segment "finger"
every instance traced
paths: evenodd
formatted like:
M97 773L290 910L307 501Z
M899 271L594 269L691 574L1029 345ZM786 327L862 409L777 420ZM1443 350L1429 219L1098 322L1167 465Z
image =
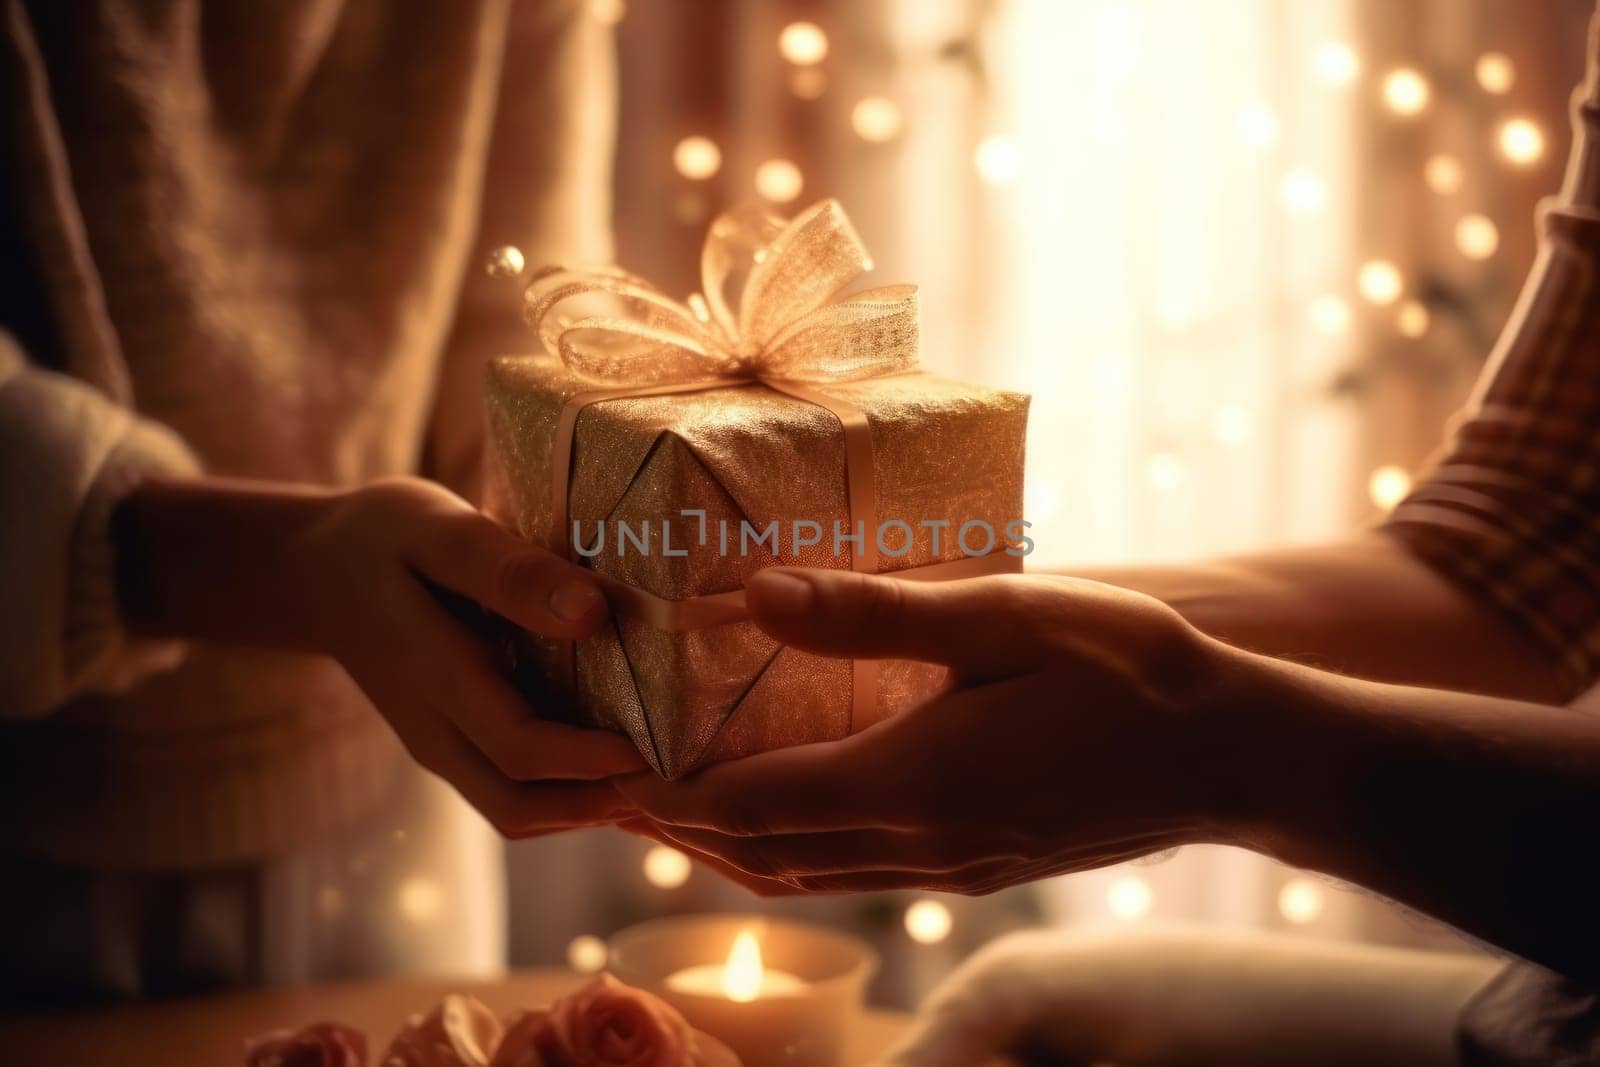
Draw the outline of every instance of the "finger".
M979 858L971 854L970 843L951 833L875 829L743 837L694 828L676 827L671 830L675 838L706 854L715 855L748 874L789 879L815 875L890 871L915 873L924 876L962 870ZM983 859L998 859L992 854ZM1020 855L1013 862L1023 862Z
M404 649L427 666L426 690L429 701L464 734L505 777L521 781L544 779L598 779L636 772L647 766L629 739L607 730L584 729L540 719L526 701L493 669L487 652L419 585L403 594L401 615Z
M633 817L617 822L617 827L625 831L682 850L695 861L715 871L725 878L762 897L790 896L800 892L795 886L781 879L762 877L745 872L714 855L700 851L681 839L673 828L663 827L646 818Z
M965 675L992 677L1023 671L1040 663L1045 653L1037 617L1030 617L1030 608L1046 606L1042 589L1014 575L946 582L921 582L844 571L777 567L762 570L747 584L747 601L755 622L776 640L824 655L867 659L902 658L949 665Z
M726 834L747 836L854 828L894 828L911 823L911 791L897 788L896 770L907 766L893 754L893 740L881 726L839 741L815 743L780 749L715 765L685 779L669 783L648 772L618 779L618 788L646 815L664 824L716 830Z
M902 870L885 870L794 876L791 881L805 891L812 893L846 893L918 890L966 895L984 895L1014 886L1060 875L1101 868L1136 859L1149 854L1151 849L1144 847L1120 847L1109 849L1086 849L1029 859L1018 857L986 858L949 872L921 872Z
M518 783L506 778L452 723L416 701L414 694L399 691L405 686L381 683L366 690L383 709L386 718L414 760L423 768L447 781L505 837L520 838L558 830L609 822L635 814L633 807L608 781Z
M536 635L570 640L593 633L607 616L607 605L602 592L587 571L521 539L478 512L462 511L440 518L441 534L416 549L409 560L428 579L468 597Z

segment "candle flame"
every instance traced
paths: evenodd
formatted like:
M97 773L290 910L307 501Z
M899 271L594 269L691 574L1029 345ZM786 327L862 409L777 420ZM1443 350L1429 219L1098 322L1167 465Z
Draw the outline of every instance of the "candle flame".
M745 930L738 934L732 945L723 971L722 982L723 990L727 997L733 1001L743 1003L755 1000L763 983L764 967L759 943L753 931Z

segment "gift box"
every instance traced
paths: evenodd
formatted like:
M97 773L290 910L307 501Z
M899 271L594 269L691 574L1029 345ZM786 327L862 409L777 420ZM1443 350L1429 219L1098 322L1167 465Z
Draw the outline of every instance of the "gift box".
M613 606L604 629L576 643L523 639L516 654L516 675L538 705L572 721L624 731L659 774L672 779L708 763L788 745L841 738L932 694L944 681L941 668L908 662L850 663L780 646L744 617L742 587L760 568L776 564L853 569L928 581L1020 569L1023 548L1022 483L1027 396L946 380L917 370L915 290L894 285L831 301L831 295L868 265L865 249L837 203L826 200L788 222L751 209L714 222L701 260L707 292L680 305L616 268L543 271L527 289L525 310L546 351L493 360L487 382L491 507L525 537L596 572ZM574 318L564 310L585 300L603 302L598 312ZM725 289L743 273L741 294L730 302Z

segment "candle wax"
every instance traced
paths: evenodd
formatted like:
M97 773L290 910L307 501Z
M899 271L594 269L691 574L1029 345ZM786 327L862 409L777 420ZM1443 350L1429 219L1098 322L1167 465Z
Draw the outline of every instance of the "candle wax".
M729 998L725 987L726 965L718 963L687 967L668 976L665 981L669 987L681 992ZM795 974L765 967L761 972L759 985L752 1000L763 997L790 995L802 992L809 984Z

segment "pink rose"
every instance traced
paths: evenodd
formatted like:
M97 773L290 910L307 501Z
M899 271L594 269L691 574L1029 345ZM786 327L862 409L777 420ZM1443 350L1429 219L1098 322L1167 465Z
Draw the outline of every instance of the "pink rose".
M413 1016L392 1042L380 1061L380 1067L487 1067L500 1044L502 1029L500 1022L488 1008L474 997L454 994L445 997L428 1016Z
M703 1041L672 1006L652 994L625 985L609 975L601 975L583 988L554 1003L548 1011L526 1013L511 1023L491 1067L709 1067L713 1063L729 1063L732 1056L719 1046L714 1060L707 1058L712 1043Z
M365 1067L367 1060L366 1038L361 1032L338 1024L325 1022L311 1025L295 1031L284 1029L263 1034L247 1041L245 1052L246 1067Z

